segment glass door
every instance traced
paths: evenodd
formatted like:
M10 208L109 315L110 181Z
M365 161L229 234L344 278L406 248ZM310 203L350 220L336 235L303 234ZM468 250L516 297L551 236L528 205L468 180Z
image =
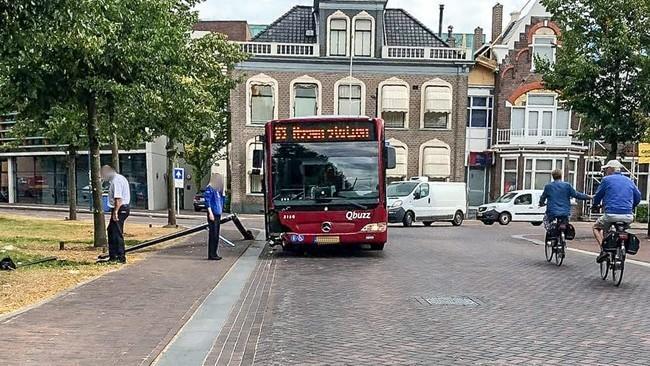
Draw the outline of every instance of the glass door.
M4 158L5 159L0 159L0 202L5 203L9 203L9 192L8 159Z

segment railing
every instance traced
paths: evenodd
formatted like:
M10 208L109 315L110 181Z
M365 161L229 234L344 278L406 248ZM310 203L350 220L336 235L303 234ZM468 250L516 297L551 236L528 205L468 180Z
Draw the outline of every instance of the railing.
M497 144L532 145L572 145L572 131L565 129L542 129L538 130L524 129L497 129Z
M285 56L308 57L319 57L319 49L318 44L302 44L280 43L252 42L241 42L240 45L241 50L246 53L257 56Z
M389 59L402 59L425 60L471 60L472 56L471 50L464 48L432 47L413 47L391 46L385 46L382 50L382 57Z

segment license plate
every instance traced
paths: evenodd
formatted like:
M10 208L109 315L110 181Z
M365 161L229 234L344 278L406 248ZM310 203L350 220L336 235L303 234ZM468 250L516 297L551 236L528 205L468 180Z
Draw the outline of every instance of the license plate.
M339 244L340 242L340 237L338 236L317 236L316 239L316 244L321 245L332 245Z

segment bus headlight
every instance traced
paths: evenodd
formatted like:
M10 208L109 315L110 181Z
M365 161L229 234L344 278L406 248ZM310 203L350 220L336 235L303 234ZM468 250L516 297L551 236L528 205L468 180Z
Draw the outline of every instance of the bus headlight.
M368 224L361 229L361 232L368 233L378 233L385 232L387 229L387 223L383 222L379 223L374 223Z
M398 200L394 202L391 206L391 208L398 208L402 206L403 205L403 201L402 200Z

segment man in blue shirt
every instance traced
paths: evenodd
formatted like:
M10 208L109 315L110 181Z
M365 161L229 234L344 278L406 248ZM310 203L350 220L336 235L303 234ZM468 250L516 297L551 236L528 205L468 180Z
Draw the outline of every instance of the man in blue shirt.
M550 224L556 219L568 220L571 214L571 199L573 198L581 200L589 200L591 197L583 193L577 192L569 183L562 181L562 170L554 170L552 173L553 182L547 184L540 199L540 206L547 205L545 220L546 225L548 230Z
M602 203L604 207L604 214L599 218L594 226L593 231L599 249L601 253L597 259L597 263L601 263L607 256L602 250L602 245L605 234L614 223L620 222L629 224L633 222L634 218L634 210L641 200L641 194L634 182L620 173L624 165L615 159L607 163L604 167L606 176L603 179L594 198L594 206L598 206Z

